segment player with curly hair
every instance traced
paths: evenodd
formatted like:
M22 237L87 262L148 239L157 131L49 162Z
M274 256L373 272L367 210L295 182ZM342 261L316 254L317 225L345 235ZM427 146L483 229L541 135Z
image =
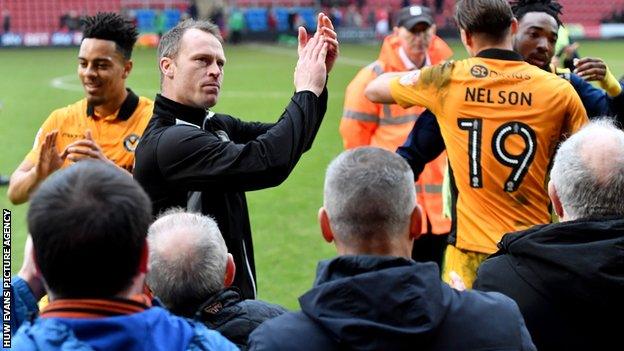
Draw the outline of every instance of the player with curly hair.
M134 65L131 59L132 50L138 35L136 28L132 23L115 13L100 13L83 19L83 39L79 48L77 73L85 91L85 98L73 104L53 111L43 124L36 136L33 148L12 175L8 191L8 198L15 204L26 202L32 193L42 181L55 171L78 161L91 158L114 164L128 171L132 171L134 160L134 151L152 113L153 102L146 98L138 96L124 85Z

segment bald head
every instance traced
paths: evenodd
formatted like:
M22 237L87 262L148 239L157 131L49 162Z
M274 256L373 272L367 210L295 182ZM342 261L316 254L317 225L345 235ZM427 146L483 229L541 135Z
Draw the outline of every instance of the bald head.
M150 250L147 282L154 294L160 298L164 305L175 313L187 316L192 315L200 304L209 296L224 288L224 277L226 272L227 256L227 248L216 223L210 217L194 213L188 213L177 209L167 212L160 216L150 227L148 233L148 241Z
M599 119L591 122L586 126L563 143L557 152L551 174L551 181L568 219L611 216L624 216L624 132L618 129L610 119Z

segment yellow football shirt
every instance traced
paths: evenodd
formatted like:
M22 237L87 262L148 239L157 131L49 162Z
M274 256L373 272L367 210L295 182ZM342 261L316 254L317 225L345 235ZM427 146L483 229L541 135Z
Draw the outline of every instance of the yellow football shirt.
M39 157L40 146L47 134L56 129L60 130L56 142L57 151L61 153L67 146L76 141L86 138L85 134L86 130L90 130L93 138L102 149L105 156L119 166L132 172L134 161L134 151L142 134L148 123L153 111L153 101L146 98L137 96L130 90L128 96L118 111L108 116L94 116L93 107L89 107L85 98L71 105L53 111L42 125L37 134L32 150L27 154L26 159L36 164ZM72 162L65 160L63 167L69 166Z
M581 100L568 82L555 75L524 62L519 55L511 51L496 49L483 50L477 57L425 68L391 81L391 95L403 107L419 105L429 108L437 117L446 146L455 187L452 236L455 246L461 249L490 254L496 251L499 240L505 233L525 229L533 225L550 222L549 201L547 193L547 175L552 157L558 144L588 121Z

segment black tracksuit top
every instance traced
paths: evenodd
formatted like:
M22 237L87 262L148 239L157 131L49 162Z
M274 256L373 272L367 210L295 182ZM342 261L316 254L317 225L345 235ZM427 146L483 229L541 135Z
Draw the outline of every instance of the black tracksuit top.
M276 124L245 122L233 117L183 105L158 94L155 100L154 113L135 152L134 178L141 184L151 198L155 215L171 207L181 207L212 216L218 224L230 252L234 256L237 272L234 283L241 291L243 298L254 298L256 293L254 256L249 218L245 192L276 186L286 179L304 152L309 150L317 133L327 108L327 89L318 97L310 91L295 92Z

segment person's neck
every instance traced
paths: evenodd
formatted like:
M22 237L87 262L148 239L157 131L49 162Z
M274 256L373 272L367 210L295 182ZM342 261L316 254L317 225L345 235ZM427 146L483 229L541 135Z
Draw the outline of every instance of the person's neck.
M145 280L145 273L140 273L134 277L130 286L126 289L114 295L114 297L119 298L126 299L130 299L138 294L143 293L143 289ZM46 286L46 291L48 295L49 300L52 301L63 297L59 297Z
M94 111L95 115L99 117L103 117L108 116L118 111L128 95L128 91L124 88L122 92L110 99L105 103L101 105L94 106Z
M481 42L473 44L473 49L475 57L479 53L485 50L490 49L495 49L513 51L513 47L511 37L501 42L497 43L493 43L489 41L485 40Z
M342 256L345 255L363 255L386 256L401 257L409 259L411 258L411 246L399 241L395 240L388 242L373 242L359 243L355 245L345 245L337 241L336 244L337 253Z
M419 69L424 67L426 62L426 54L420 54L416 56L415 60L410 59L411 62Z
M427 57L426 53L421 53L417 54L415 58L413 59L409 57L406 51L403 47L399 47L398 52L401 59L408 70L417 69L424 67L426 63Z

